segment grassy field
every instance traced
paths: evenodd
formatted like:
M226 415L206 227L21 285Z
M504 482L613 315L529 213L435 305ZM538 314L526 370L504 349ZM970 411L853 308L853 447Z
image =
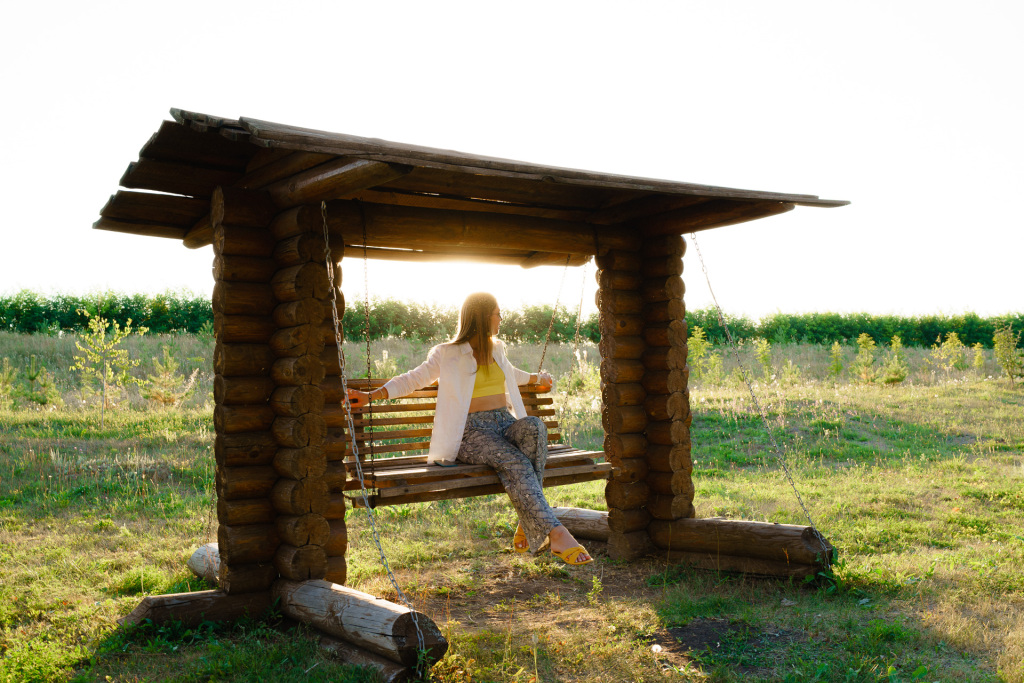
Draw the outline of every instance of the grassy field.
M828 348L792 345L774 349L775 380L761 378L755 387L783 453L775 454L745 386L731 379L733 360L726 358L724 382L692 388L697 515L807 523L777 459L785 458L815 523L841 552L834 581L812 586L686 570L656 557L629 564L611 561L601 543L587 543L597 562L571 570L550 559L524 559L510 552L514 515L503 496L382 508L377 514L388 557L405 592L447 633L452 649L432 672L437 681L995 681L1024 683L1024 388L1000 380L990 357L982 369L949 374L930 370L923 350L908 350L911 375L902 386L866 385L827 378ZM173 344L184 374L199 367L198 390L179 409L153 409L132 388L99 429L99 409L81 400L70 367L72 340L0 334L0 354L21 369L33 352L54 372L65 406L22 407L0 411L0 681L122 681L373 680L368 674L319 655L312 635L272 614L262 621L188 629L171 626L119 629L115 623L147 595L207 588L184 567L193 548L214 538L210 344L189 336L133 339L131 353L144 360L160 355L160 344ZM561 346L550 349L544 365L562 380L557 398L568 438L578 445L600 448L599 398L595 367L570 382L571 351ZM394 600L379 564L362 511L349 512L351 586ZM385 340L369 354L377 375L404 370L423 356L427 346ZM552 504L604 508L602 485L596 482L548 490ZM518 345L510 353L519 366L535 370L541 348ZM365 351L351 348L351 367L365 367ZM752 350L744 348L743 363L753 365ZM800 374L781 372L788 359Z

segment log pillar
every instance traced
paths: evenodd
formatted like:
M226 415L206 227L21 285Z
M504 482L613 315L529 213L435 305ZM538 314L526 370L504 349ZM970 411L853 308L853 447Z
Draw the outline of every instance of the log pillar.
M645 456L648 446L645 430L648 418L644 407L646 392L642 384L644 373L643 356L647 347L643 336L641 255L634 251L612 249L597 255L598 279L597 305L599 310L602 402L602 421L605 434L604 447L606 456L614 468L606 487L606 499L609 511L609 552L614 559L632 559L652 549L646 529L651 518L647 508L651 494L646 478L648 467Z
M615 468L606 488L609 532L609 552L615 559L631 559L654 550L658 546L649 529L656 520L671 521L694 516L690 453L690 415L686 350L687 331L681 274L685 242L679 235L646 236L637 252L611 249L598 255L598 302L601 335L603 420L606 456Z
M685 321L684 284L681 276L685 242L680 235L662 235L645 239L641 251L641 295L643 302L644 338L648 346L643 354L644 376L641 382L646 392L644 408L647 418L645 433L648 443L646 458L648 468L645 480L652 494L646 508L654 520L672 521L694 516L692 470L690 455L690 429L691 419L688 388L687 343L687 326ZM652 535L655 545L659 540Z
M344 573L330 572L327 552L337 531L327 515L330 506L326 475L324 404L323 394L325 335L324 320L328 302L329 284L322 228L311 222L294 222L292 209L275 217L267 228L274 241L273 257L276 267L270 283L275 305L271 314L276 329L268 342L274 358L270 376L275 386L269 403L275 415L271 430L279 449L272 464L278 476L272 503L276 512L275 529L281 541L273 559L278 574L283 578L295 581L326 579L340 583L344 581Z
M278 476L273 466L278 447L271 431L275 415L269 403L274 387L270 374L274 356L268 344L276 330L272 317L274 302L270 283L276 268L272 255L274 242L266 227L274 210L259 193L217 188L211 201L215 285L212 301L215 332L214 370L216 483L218 500L218 540L221 558L218 583L228 595L268 591L278 574L272 562L280 541L270 497Z

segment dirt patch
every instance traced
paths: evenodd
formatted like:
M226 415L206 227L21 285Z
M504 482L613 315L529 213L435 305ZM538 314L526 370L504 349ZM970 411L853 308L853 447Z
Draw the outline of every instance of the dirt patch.
M767 655L766 659L771 659L769 652L773 650L785 650L794 643L807 641L806 633L781 629L752 629L749 624L720 618L695 618L685 625L662 630L655 633L651 642L652 651L668 666L683 670L699 668L697 655L713 655L725 648L741 645L752 654ZM751 666L741 667L736 670L742 675L759 676L768 675L770 669Z

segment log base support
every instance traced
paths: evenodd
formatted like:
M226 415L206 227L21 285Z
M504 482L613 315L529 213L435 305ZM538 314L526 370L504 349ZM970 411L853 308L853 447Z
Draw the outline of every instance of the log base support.
M155 623L162 623L168 621L179 621L188 626L196 626L205 621L231 621L247 617L258 618L271 608L271 596L269 592L234 594L230 595L221 589L145 597L134 610L118 622L123 625L137 625L148 619Z

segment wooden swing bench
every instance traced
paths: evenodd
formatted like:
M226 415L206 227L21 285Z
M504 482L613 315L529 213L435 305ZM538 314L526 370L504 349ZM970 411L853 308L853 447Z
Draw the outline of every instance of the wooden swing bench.
M450 468L426 463L437 393L436 385L419 390L399 399L387 400L352 409L359 457L366 487L377 491L369 498L372 507L410 503L454 499L501 493L505 490L493 469L487 466L460 463ZM608 478L612 465L603 461L604 453L600 451L587 451L563 445L552 397L541 396L550 390L539 385L524 385L519 388L528 414L543 419L548 430L549 452L543 484L547 487ZM347 476L345 491L356 491L360 488L355 464L350 447L346 445L344 459ZM349 379L348 387L368 391L385 384L384 380ZM355 496L355 505L362 506L362 498Z

